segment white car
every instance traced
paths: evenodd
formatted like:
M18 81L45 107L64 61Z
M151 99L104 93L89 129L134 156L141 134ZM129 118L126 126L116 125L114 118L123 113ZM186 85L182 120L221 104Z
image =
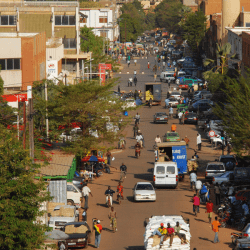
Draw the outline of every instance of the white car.
M181 99L181 94L178 92L172 92L170 95L170 99L171 97L176 99L179 100Z
M156 201L156 194L155 190L153 186L150 182L137 182L133 190L133 193L134 201Z
M135 108L136 107L136 103L134 99L130 98L129 98L125 100L125 104L121 107L124 109L131 108Z

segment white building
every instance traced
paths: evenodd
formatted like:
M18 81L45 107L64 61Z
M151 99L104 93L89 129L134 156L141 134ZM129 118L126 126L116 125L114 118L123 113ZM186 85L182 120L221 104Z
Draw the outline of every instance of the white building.
M119 27L117 23L117 19L119 15L119 12L117 7L108 7L106 8L90 8L92 9L87 8L85 9L81 8L80 11L80 27L84 27L85 26L89 28L92 28L95 35L104 37L108 39L108 40L112 42L117 40L119 35Z
M250 30L250 28L244 27L236 27L234 28L228 27L225 28L228 30L228 43L232 44L231 45L231 55L236 54L236 59L240 60L241 62L242 58L242 32L244 31L249 32Z

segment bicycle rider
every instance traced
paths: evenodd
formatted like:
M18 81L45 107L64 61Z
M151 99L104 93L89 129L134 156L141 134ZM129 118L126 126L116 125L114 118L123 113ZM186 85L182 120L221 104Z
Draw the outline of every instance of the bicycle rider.
M120 177L123 177L123 175L125 179L126 178L126 174L127 170L126 164L125 166L123 162L122 165L120 167Z
M110 195L110 203L112 207L113 198L112 200L113 194L114 193L116 192L110 188L112 187L108 186L108 188L105 192L106 198L106 204L108 204L108 195Z

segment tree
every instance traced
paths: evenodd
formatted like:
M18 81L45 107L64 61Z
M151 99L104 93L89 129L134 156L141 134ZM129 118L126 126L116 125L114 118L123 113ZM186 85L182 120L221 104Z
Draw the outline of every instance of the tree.
M183 31L183 38L188 41L187 42L194 52L198 52L198 47L199 49L200 44L204 37L205 36L206 28L207 22L206 24L207 19L205 15L204 15L202 11L199 11L194 13L189 13L186 17L185 15L185 20L182 20L180 24Z
M164 28L165 28L170 32L178 33L178 32L180 28L178 24L181 20L182 16L183 7L182 3L178 0L163 0L160 4L156 6L155 10L156 22L157 27Z
M223 123L224 130L226 131L227 137L231 138L231 142L233 146L234 151L239 155L249 154L250 146L250 128L249 130L250 122L250 115L248 111L250 108L250 80L249 76L245 78L241 76L237 79L229 77L224 75L223 77L224 89L221 89L225 95L225 100L217 100L216 106L213 110L216 115L222 119Z
M115 84L115 80L111 80L110 82L106 82L105 86L100 86L99 81L79 82L78 84L69 86L61 85L55 86L56 93L54 95L53 99L49 99L47 104L48 110L48 114L50 118L49 122L55 125L50 127L51 133L59 138L59 134L65 133L69 136L71 136L71 140L68 141L67 146L65 150L80 156L83 156L88 153L91 148L104 147L111 147L115 141L119 140L119 136L121 135L126 122L120 122L123 117L121 108L122 104L119 99L113 97L112 90ZM76 126L81 127L81 133L73 134L72 129ZM120 130L116 133L106 128L110 125L114 129L118 126ZM42 115L45 116L45 110L41 108Z
M11 124L15 121L16 117L14 113L14 111L12 107L10 107L4 99L3 97L4 91L4 87L3 89L4 82L0 75L0 124L3 124L5 127Z
M39 249L44 239L44 233L47 229L47 227L39 223L35 223L37 216L41 216L43 214L39 210L40 204L45 201L50 199L45 183L41 180L34 181L34 176L39 170L39 165L32 163L28 151L24 150L20 141L16 138L16 133L7 129L2 125L0 125L0 168L1 172L0 179L0 218L1 222L0 227L0 249L5 250L19 250L26 249L28 250Z
M155 28L156 26L156 17L154 12L148 12L145 17L145 30L151 30Z

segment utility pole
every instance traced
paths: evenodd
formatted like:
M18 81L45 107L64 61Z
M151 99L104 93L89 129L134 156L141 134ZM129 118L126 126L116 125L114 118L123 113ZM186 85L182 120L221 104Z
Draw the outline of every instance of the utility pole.
M33 114L34 116L33 111L33 100L31 97L29 100L29 142L30 152L30 156L33 160L34 158L34 135Z
M26 146L26 103L24 99L23 106L23 119L24 123L23 134L23 147L25 150Z
M48 99L47 84L47 80L45 80L45 94L46 108L46 120L45 118L46 122L46 129L47 141L49 138L49 123L48 116L47 103ZM66 82L66 73L65 75L65 84Z
M127 34L126 29L126 20L125 23L125 48L126 46L126 32Z
M90 54L90 78L92 81L92 62L91 64L92 60L91 57L92 53L91 51Z

